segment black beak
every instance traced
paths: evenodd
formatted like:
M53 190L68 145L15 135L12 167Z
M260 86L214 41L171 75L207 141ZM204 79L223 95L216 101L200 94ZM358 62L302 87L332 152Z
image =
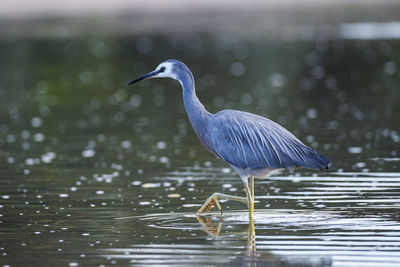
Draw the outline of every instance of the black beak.
M129 82L128 85L138 82L142 80L144 80L153 76L159 73L160 72L156 70L151 72L150 72L144 75Z

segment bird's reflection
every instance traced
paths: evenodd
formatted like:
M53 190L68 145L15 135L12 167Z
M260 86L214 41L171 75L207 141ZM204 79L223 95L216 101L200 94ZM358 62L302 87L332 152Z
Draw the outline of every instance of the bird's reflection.
M281 266L312 266L304 263L299 263L299 264L290 262L274 254L267 250L262 250L261 252L257 252L256 247L256 240L255 227L253 217L249 214L249 223L247 232L248 236L247 243L247 250L245 254L241 256L239 255L234 258L229 264L229 266L244 266L248 267L267 266L274 266L272 267ZM220 234L223 220L222 217L219 218L218 223L213 222L210 216L197 216L197 219L202 226L203 230L207 233L213 236L218 237Z
M196 216L199 223L203 226L203 230L207 233L212 235L213 236L219 236L222 224L222 215L219 219L218 223L216 227L215 226L213 222L209 216Z
M256 249L256 237L254 223L253 216L249 215L248 237L247 244L247 255L249 258L249 262L250 262L257 257ZM216 224L211 220L210 216L197 216L197 219L202 226L203 226L203 230L207 233L213 236L219 236L221 230L223 218L222 215L219 219L218 223ZM248 265L251 266L256 266L254 265Z
M256 249L256 241L255 228L254 223L253 216L249 215L249 219L248 234L248 238L247 249L248 257L253 258L254 258L257 256Z

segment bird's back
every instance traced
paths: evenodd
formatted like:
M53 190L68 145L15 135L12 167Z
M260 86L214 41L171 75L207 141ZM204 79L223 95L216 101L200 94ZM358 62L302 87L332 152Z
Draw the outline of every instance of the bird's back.
M208 124L208 129L209 141L212 147L212 152L230 164L238 168L245 169L278 168L292 168L300 166L315 169L326 169L330 163L329 159L305 145L287 130L278 124L264 117L245 112L232 110L224 110L212 115Z

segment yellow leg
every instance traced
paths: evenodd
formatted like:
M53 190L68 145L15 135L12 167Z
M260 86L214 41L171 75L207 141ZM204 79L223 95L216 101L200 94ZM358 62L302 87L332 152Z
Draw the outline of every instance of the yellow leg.
M254 177L250 177L249 182L250 182L250 186L248 182L245 183L245 186L246 194L248 202L247 201L249 212L249 218L251 219L253 218L254 204Z
M197 212L197 215L201 214L205 209L207 214L210 211L214 204L215 204L218 209L221 213L222 215L222 209L218 201L218 199L223 199L241 202L247 204L248 204L248 199L241 197L233 196L220 193L215 193L209 197L203 205Z
M209 212L214 205L215 204L217 208L221 213L222 215L222 209L218 201L219 198L229 200L236 201L244 203L248 205L249 213L249 215L252 220L254 208L254 177L250 177L249 180L244 183L245 187L246 194L246 198L244 197L240 197L228 195L220 193L215 193L208 198L201 208L197 211L197 215L200 215L205 209L205 213L209 213Z
M253 203L255 198L254 189L254 178L255 180L254 176L252 177L250 177L251 183L251 189L252 197Z
M248 253L247 253L249 257L255 257L256 255L256 238L255 231L254 222L253 218L249 216L249 220L248 237Z

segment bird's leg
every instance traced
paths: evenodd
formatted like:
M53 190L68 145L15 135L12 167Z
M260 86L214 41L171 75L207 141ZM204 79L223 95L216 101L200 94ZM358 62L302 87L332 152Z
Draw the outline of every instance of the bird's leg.
M255 196L254 187L254 183L255 177L253 176L250 178L251 182L251 192L252 196L251 207L251 216L253 215L254 207Z
M250 177L250 187L248 182L247 178L244 182L246 192L248 208L249 210L249 216L252 220L253 216L254 206L254 177Z
M253 175L251 178L250 176L251 190L252 197L252 201L253 203L255 199L254 186L254 182L255 178Z
M228 195L220 193L215 193L209 197L203 205L197 212L197 215L201 214L205 209L207 214L210 211L214 204L215 204L217 208L221 213L222 215L222 209L218 201L218 199L223 199L241 202L247 204L248 204L248 198L235 196Z
M197 211L197 215L201 214L205 209L205 213L209 213L209 212L214 205L215 204L217 208L221 213L222 215L222 209L218 201L218 198L223 199L236 201L244 203L248 205L249 212L249 216L252 218L253 217L254 205L254 176L250 177L250 186L248 179L244 180L245 189L246 193L246 198L244 197L240 197L228 195L220 193L215 193L208 198L201 208Z
M256 236L255 232L254 221L252 217L249 217L249 221L248 236L248 256L251 257L255 257L256 255Z

